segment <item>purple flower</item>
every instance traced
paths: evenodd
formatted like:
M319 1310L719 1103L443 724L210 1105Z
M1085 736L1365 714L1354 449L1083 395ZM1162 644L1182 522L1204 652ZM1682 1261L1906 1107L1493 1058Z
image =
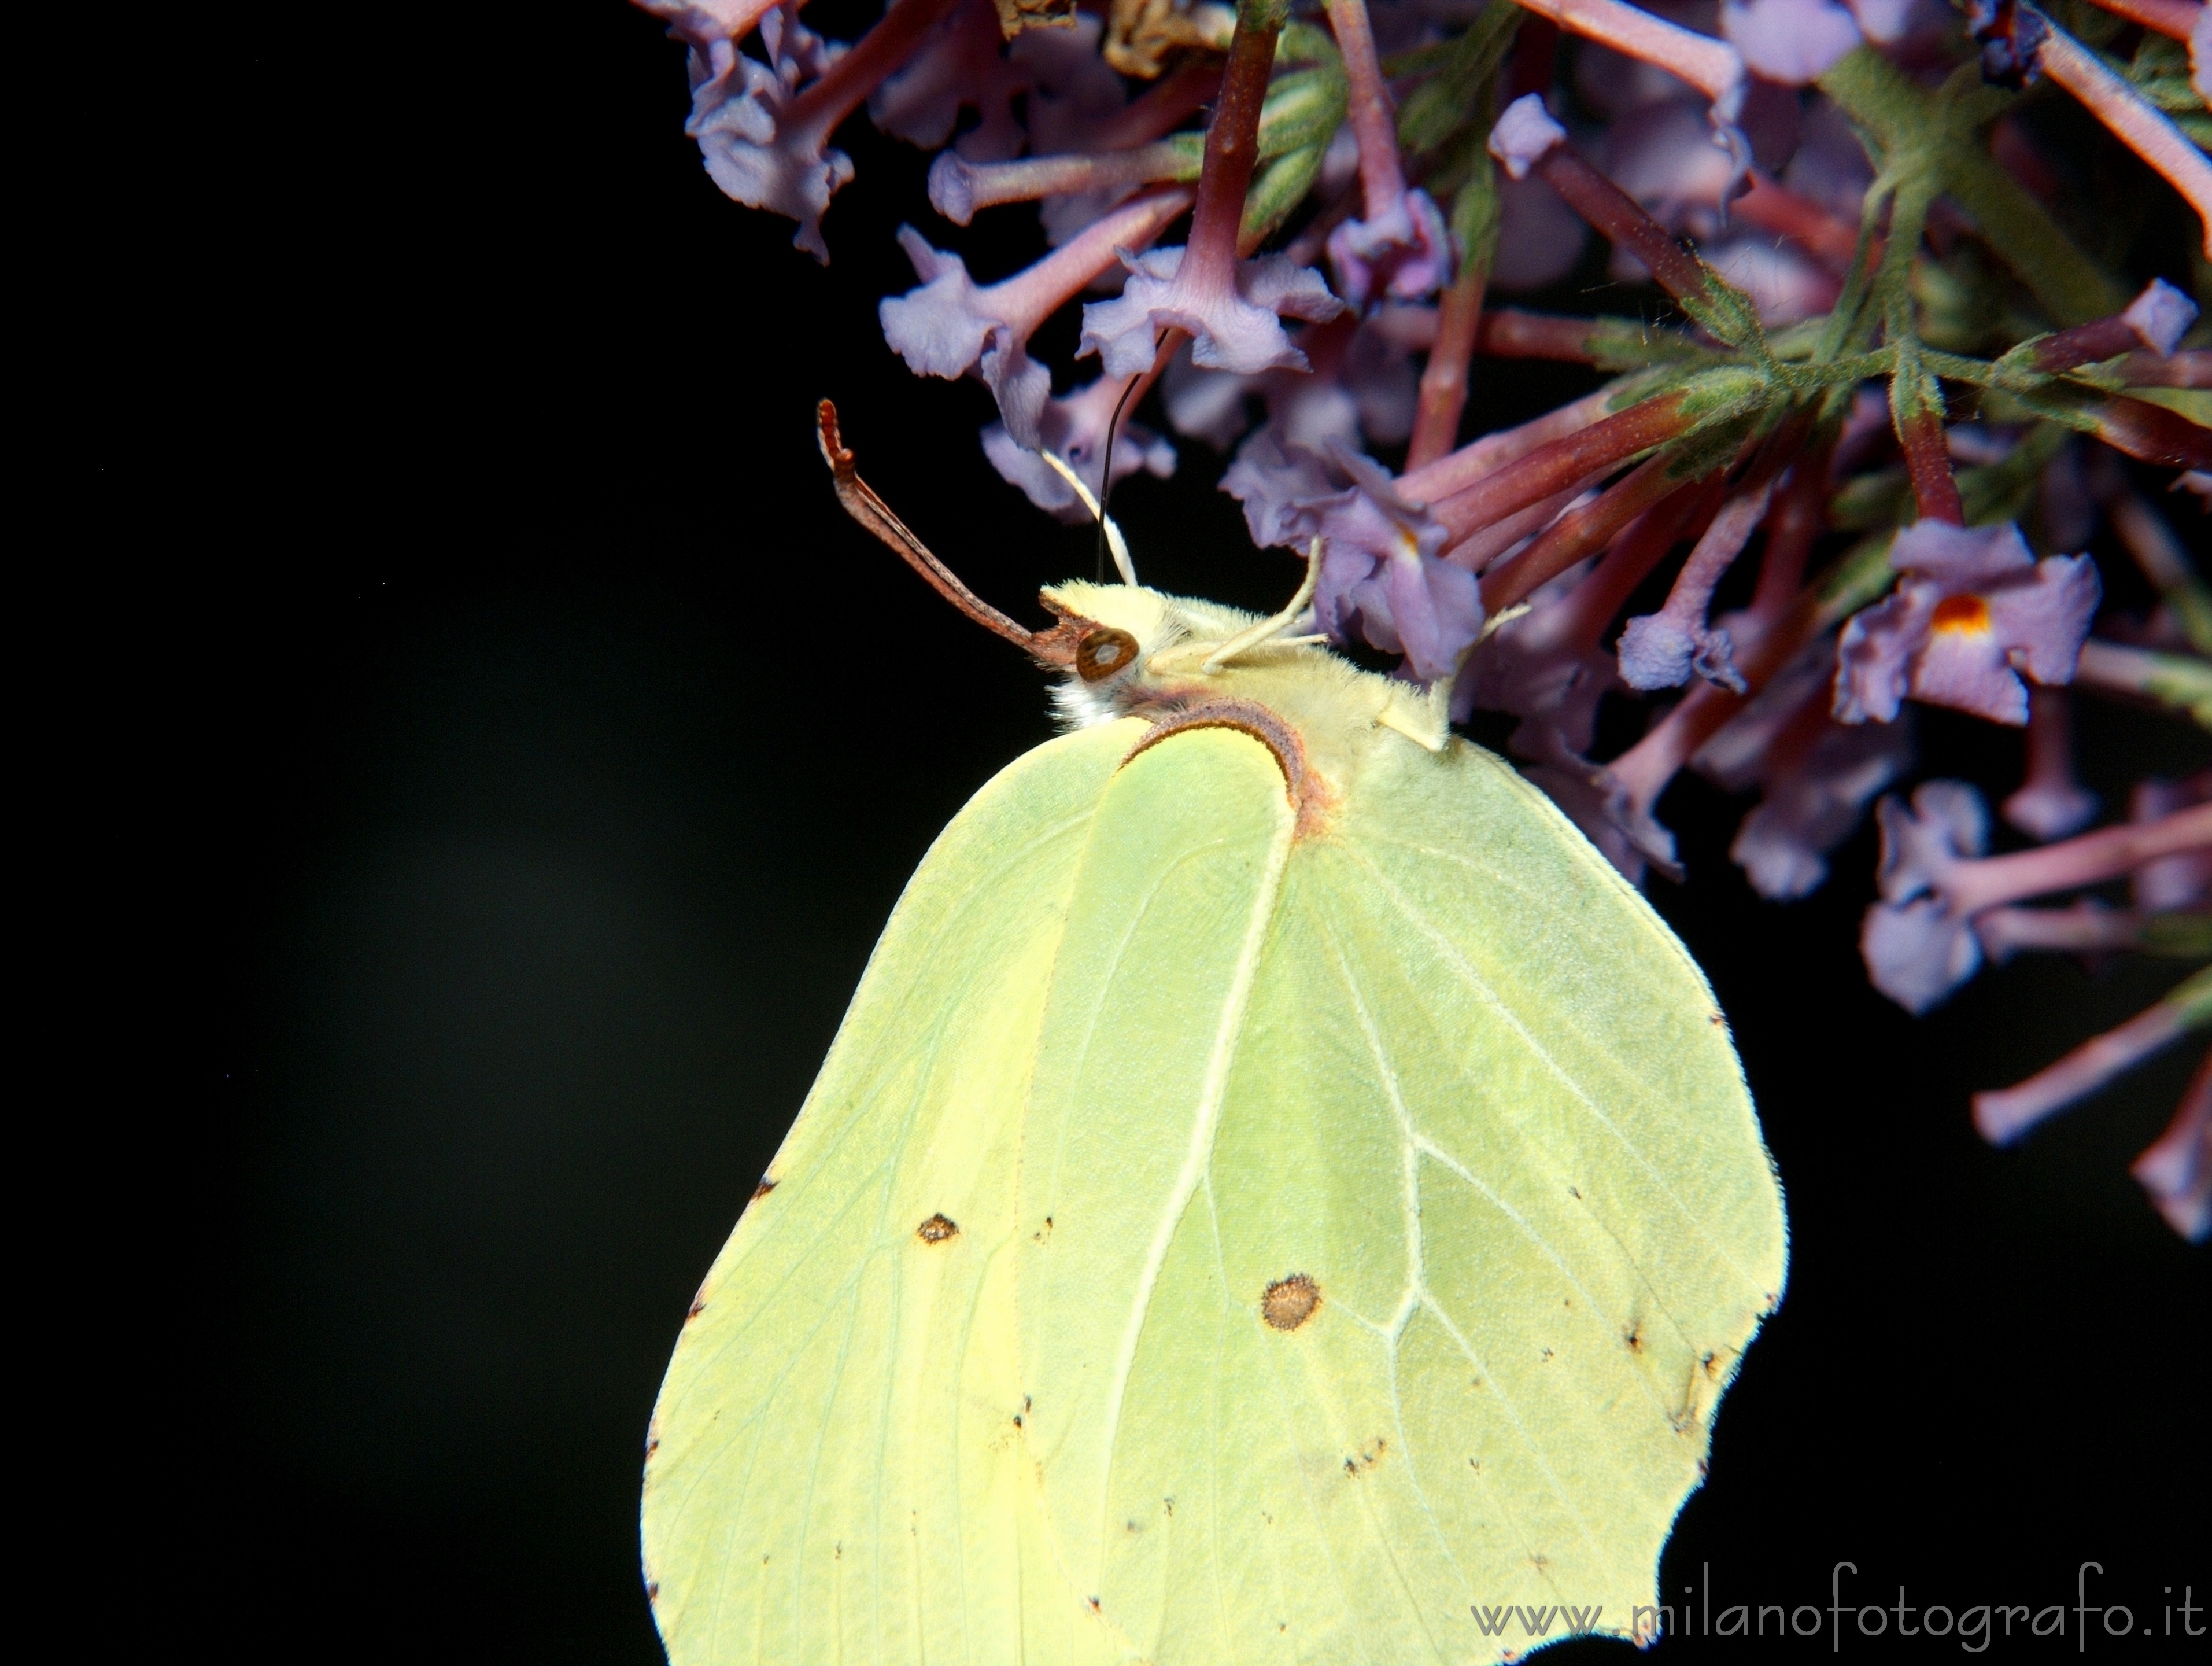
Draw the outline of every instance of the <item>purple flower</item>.
M1876 904L1869 909L1862 927L1861 949L1870 982L1879 991L1917 1017L1933 1009L1974 975L1983 961L1979 941L1971 925L1951 915L1936 898L1924 897L1901 905Z
M1876 812L1882 835L1882 852L1877 872L1877 885L1887 902L1901 903L1942 888L1946 878L1959 863L1981 857L1988 840L1988 815L1978 791L1965 781L1931 779L1916 789L1909 812L1894 798L1884 799Z
M1843 727L1825 714L1825 693L1832 668L1833 646L1822 641L1788 666L1694 755L1693 768L1729 793L1760 786L1763 796L1741 823L1729 853L1759 895L1778 902L1808 895L1826 881L1828 854L1855 830L1870 800L1911 767L1912 744L1909 723Z
M1262 398L1279 440L1323 455L1333 441L1358 450L1363 442L1385 446L1403 441L1412 430L1418 390L1411 353L1434 342L1435 314L1432 307L1388 303L1355 323L1348 314L1301 331L1294 344L1310 362L1310 372L1273 369L1254 377L1197 368L1187 350L1176 354L1163 379L1163 397L1176 430L1227 452L1247 429L1246 405L1253 395Z
M758 27L769 62L764 65L722 41L704 58L695 49L686 66L693 82L693 112L684 131L699 143L708 173L727 196L741 203L785 215L799 222L794 243L825 262L828 255L818 222L834 192L854 176L853 163L844 153L825 148L834 121L808 120L799 88L802 76L825 77L845 48L826 44L797 21L794 7L767 12ZM905 0L910 9L933 8L939 0Z
M1842 634L1834 713L1842 721L1893 721L1905 696L2014 725L2027 722L2027 697L2020 671L2044 684L2069 683L2101 592L2096 569L2087 556L2033 559L2013 522L1970 530L1928 519L1899 532L1891 549L1890 563L1905 575L1894 594L1853 616Z
M2196 303L2161 278L2154 278L2119 316L2131 327L2146 347L2163 357L2171 356L2199 313Z
M1765 514L1774 483L1771 480L1729 500L1698 540L1659 612L1628 619L1620 639L1618 651L1622 681L1640 690L1679 686L1693 673L1740 693L1747 687L1733 663L1733 646L1726 628L1708 627L1706 617L1713 592Z
M1802 86L1818 78L1862 41L1862 29L1851 13L1831 0L1724 0L1720 13L1721 33L1741 52L1747 67L1756 76L1788 86Z
M1122 245L1146 241L1188 205L1188 192L1168 192L1127 205L1059 251L997 285L975 286L959 255L935 250L912 228L902 227L897 235L923 282L920 288L878 304L885 339L916 374L956 378L973 371L992 388L1008 431L1018 445L1033 451L1043 444L1039 426L1050 388L1050 374L1028 356L1027 339L1043 321L1120 257Z
M1296 266L1281 253L1236 263L1233 283L1215 284L1182 276L1184 249L1177 246L1122 258L1128 275L1121 297L1085 306L1079 356L1097 352L1111 378L1139 374L1152 366L1162 331L1178 326L1192 334L1192 359L1199 366L1252 374L1274 368L1304 369L1307 362L1282 329L1282 317L1325 321L1344 309L1316 271Z
M1987 840L1987 816L1978 791L1963 782L1939 780L1922 783L1908 812L1893 797L1881 800L1876 812L1882 836L1882 853L1877 879L1883 900L1869 909L1862 930L1862 953L1875 987L1917 1016L1931 1009L1975 974L1982 962L1982 947L1968 917L1941 896L1945 879L1957 865L1980 856Z
M1404 192L1394 212L1370 220L1346 220L1328 236L1327 247L1344 297L1355 307L1365 306L1382 277L1382 292L1401 300L1414 300L1432 294L1450 280L1453 247L1441 212L1425 191L1415 186Z
M1107 426L1127 383L1110 378L1101 378L1068 395L1047 402L1038 424L1040 447L1023 448L1002 423L988 426L981 435L984 453L1005 480L1021 488L1033 503L1071 525L1090 520L1091 514L1064 478L1045 461L1039 451L1049 451L1065 460L1102 499L1100 472ZM1117 481L1142 469L1162 479L1172 476L1177 462L1174 446L1140 424L1125 420L1113 450L1114 478Z
M1514 180L1526 179L1534 166L1555 146L1566 142L1566 130L1552 117L1540 94L1529 93L1514 100L1497 119L1486 143L1491 155Z
M963 105L978 110L979 124L960 137L954 149L970 161L1000 161L1019 154L1025 137L1013 113L1013 99L1030 88L1024 67L1005 52L1001 29L993 0L964 0L939 25L902 70L885 80L868 99L869 116L878 128L926 150L936 150L950 139Z
M1593 739L1597 703L1616 681L1614 660L1591 642L1569 594L1588 575L1572 569L1531 595L1529 611L1509 618L1480 639L1466 660L1455 687L1451 710L1455 721L1463 721L1476 708L1516 714L1522 720L1509 739L1508 750L1516 757L1559 766L1581 765Z
M1401 497L1390 474L1370 459L1335 444L1325 460L1301 447L1285 445L1269 426L1252 435L1224 478L1223 488L1242 502L1255 543L1301 547L1317 535L1323 540L1322 570L1314 604L1317 627L1341 641L1358 636L1376 648L1405 655L1408 673L1425 682L1451 676L1480 632L1484 614L1474 575L1438 557L1446 532L1420 505Z

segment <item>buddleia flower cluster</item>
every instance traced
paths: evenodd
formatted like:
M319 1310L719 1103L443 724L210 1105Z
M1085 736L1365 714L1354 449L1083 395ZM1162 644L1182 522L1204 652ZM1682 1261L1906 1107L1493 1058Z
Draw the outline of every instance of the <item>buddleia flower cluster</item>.
M1685 769L1756 798L1730 854L1766 897L1805 896L1870 810L1881 829L1879 890L1861 940L1872 982L1917 1014L1992 963L2028 952L2212 956L2212 774L2141 782L2112 816L2074 779L2069 702L2084 694L2212 729L2212 598L2185 553L2212 494L2212 356L2197 318L2212 271L2212 12L2197 0L896 0L854 42L814 34L794 0L638 0L689 47L692 134L723 192L795 222L797 246L828 260L823 216L855 168L833 141L851 118L930 151L927 228L899 231L916 282L879 305L883 337L917 375L979 378L999 410L980 441L996 471L1049 515L1080 522L1115 476L1175 469L1179 443L1218 447L1255 546L1322 550L1311 629L1398 659L1401 676L1448 687L1454 717L1504 714L1512 754L1625 873L1680 873L1660 796ZM2122 279L2067 233L2051 206L2060 180L2017 112L2064 99L2149 172L2174 271ZM2212 969L2130 1021L1973 1106L1980 1132L2004 1142L2212 1018ZM1910 780L1913 707L1945 706L2028 733L2027 779L1997 809L2026 847L1991 855L1989 809L1962 781ZM2212 1059L2134 1172L2178 1232L2212 1232ZM1475 355L1589 366L1604 385L1532 421L1461 443ZM1664 291L1660 319L1541 313L1503 303L1575 269L1593 232L1610 242L1613 277ZM1016 276L979 285L957 252L958 230L983 215L1036 214L1050 252ZM2106 608L2088 542L2106 525L2158 597L2148 614ZM1642 738L1604 762L1592 757L1601 701L1646 702ZM1048 319L1080 307L1079 345L1058 377L1030 349Z

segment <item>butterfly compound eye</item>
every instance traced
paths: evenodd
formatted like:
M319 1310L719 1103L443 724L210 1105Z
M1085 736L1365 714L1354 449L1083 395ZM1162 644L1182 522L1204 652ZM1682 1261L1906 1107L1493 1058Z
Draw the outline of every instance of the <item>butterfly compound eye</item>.
M1075 660L1077 672L1085 682L1098 682L1129 666L1138 654L1138 644L1131 635L1119 629L1100 628L1087 634L1078 646Z

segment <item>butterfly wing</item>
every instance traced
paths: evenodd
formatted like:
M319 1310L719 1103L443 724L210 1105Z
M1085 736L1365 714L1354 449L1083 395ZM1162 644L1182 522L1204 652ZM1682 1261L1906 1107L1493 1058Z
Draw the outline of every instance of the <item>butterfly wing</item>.
M1322 836L1291 842L1273 760L1243 735L1198 730L1148 750L1114 778L1115 861L1085 866L1042 1023L1019 1189L1018 1353L1055 1559L1137 1656L1164 1662L1470 1659L1533 1646L1526 1620L1620 1633L1655 1596L1656 1556L1701 1468L1716 1401L1782 1283L1785 1242L1779 1194L1725 1029L1704 979L1662 922L1549 803L1494 757L1455 743L1442 757L1395 747L1353 785Z
M810 1097L770 1170L775 1185L750 1204L702 1286L664 1382L648 1444L642 1512L643 1560L656 1619L676 1666L734 1663L1085 1661L1118 1653L1101 1621L1058 1580L1038 1523L1036 1470L1021 1444L1010 1288L1020 1119L1068 903L1110 777L1143 727L1127 722L1067 736L1029 753L985 787L941 836L902 897Z

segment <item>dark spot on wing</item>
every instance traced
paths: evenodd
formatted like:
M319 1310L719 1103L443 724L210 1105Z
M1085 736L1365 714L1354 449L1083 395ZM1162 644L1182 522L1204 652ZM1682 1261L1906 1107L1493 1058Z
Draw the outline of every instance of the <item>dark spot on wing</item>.
M1295 1331L1310 1319L1321 1304L1321 1292L1316 1282L1305 1274L1297 1273L1268 1285L1262 1298L1262 1316L1269 1326L1280 1331Z
M645 1587L649 1603L657 1601L659 1588L656 1581L647 1580Z
M934 1244L945 1242L957 1236L959 1230L956 1223L942 1213L933 1213L916 1228L916 1236L927 1243Z
M1345 1460L1344 1467L1347 1474L1356 1477L1368 1470L1371 1470L1379 1464L1387 1449L1387 1442L1384 1438L1377 1436L1366 1449Z
M759 1183L751 1196L750 1201L757 1203L775 1189L780 1182L772 1176L764 1175Z
M1632 1321L1624 1332L1624 1340L1632 1353L1641 1353L1643 1345L1640 1332L1640 1321Z
M696 1318L708 1307L708 1285L703 1280L687 1311L686 1322Z

